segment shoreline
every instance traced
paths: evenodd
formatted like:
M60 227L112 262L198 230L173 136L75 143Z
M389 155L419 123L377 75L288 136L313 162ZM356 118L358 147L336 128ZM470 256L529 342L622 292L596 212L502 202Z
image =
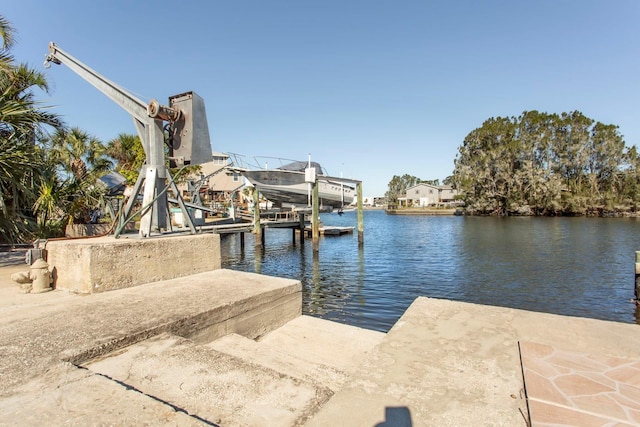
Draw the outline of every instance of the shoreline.
M389 215L442 215L451 216L456 215L457 209L440 209L418 208L409 208L405 209L385 209L385 212Z
M449 215L477 217L497 217L501 215L486 213L466 212L460 209L442 209L420 208L404 208L402 209L384 209L386 214L393 215L418 215L431 216L438 215L445 216ZM571 213L551 215L519 214L502 215L504 217L545 217L552 218L556 217L575 218L585 217L586 218L640 218L640 212L633 212L617 210L611 211L590 211L583 213Z

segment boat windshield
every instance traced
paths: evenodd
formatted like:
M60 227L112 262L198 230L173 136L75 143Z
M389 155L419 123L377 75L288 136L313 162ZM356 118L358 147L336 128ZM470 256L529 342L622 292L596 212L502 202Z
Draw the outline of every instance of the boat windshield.
M310 163L301 161L297 161L282 166L277 169L304 172ZM322 168L320 164L316 162L311 162L311 167L316 168L317 173L322 173Z

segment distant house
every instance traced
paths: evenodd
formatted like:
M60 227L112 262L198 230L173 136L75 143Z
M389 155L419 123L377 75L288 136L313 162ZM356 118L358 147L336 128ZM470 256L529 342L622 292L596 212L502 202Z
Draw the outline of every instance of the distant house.
M370 206L368 207L376 206L375 202L375 198L371 196L365 196L367 197L363 197L363 206ZM354 199L354 204L358 202L356 201L358 200Z
M182 192L184 197L188 200L195 199L195 192L203 205L212 208L219 208L232 198L237 199L243 196L234 193L241 193L241 189L244 183L243 178L237 171L228 170L224 168L230 165L229 158L227 154L216 152L212 152L212 162L201 164L200 176L191 176L188 183L181 184L179 187Z
M362 198L363 203L363 207L375 207L382 206L385 202L385 198L383 197L371 196L366 196ZM353 202L352 203L353 206L357 205L357 198L354 198Z
M372 206L381 206L386 204L386 198L384 197L379 197L379 196L373 198L373 202Z
M423 183L407 188L405 196L398 199L399 205L402 206L416 206L423 207L435 205L449 204L453 203L458 192L449 185L434 185Z

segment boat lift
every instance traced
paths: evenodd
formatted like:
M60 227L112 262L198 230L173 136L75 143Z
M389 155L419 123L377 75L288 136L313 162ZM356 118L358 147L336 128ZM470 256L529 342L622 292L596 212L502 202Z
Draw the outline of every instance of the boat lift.
M49 68L51 62L65 65L129 113L132 117L143 146L146 158L132 192L122 214L126 222L131 215L134 204L144 187L139 236L145 238L151 237L152 232L162 232L170 228L167 190L172 190L192 233L196 232L192 219L176 185L165 164L165 129L169 134L169 156L170 164L180 167L205 163L213 160L204 102L195 92L188 92L169 97L169 106L162 105L155 99L145 103L120 86L104 77L61 49L52 42L44 64L45 68ZM115 237L119 235L124 224L116 230Z

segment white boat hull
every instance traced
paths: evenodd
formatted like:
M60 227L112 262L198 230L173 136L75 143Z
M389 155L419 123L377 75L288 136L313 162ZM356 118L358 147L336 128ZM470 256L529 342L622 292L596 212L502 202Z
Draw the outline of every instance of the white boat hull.
M308 206L310 200L310 186L305 180L304 172L275 169L263 170L246 171L242 174L256 187L265 198L275 203L285 203L300 206ZM342 182L337 178L328 178L321 175L317 179L320 205L339 209L352 203L355 197L355 186Z

